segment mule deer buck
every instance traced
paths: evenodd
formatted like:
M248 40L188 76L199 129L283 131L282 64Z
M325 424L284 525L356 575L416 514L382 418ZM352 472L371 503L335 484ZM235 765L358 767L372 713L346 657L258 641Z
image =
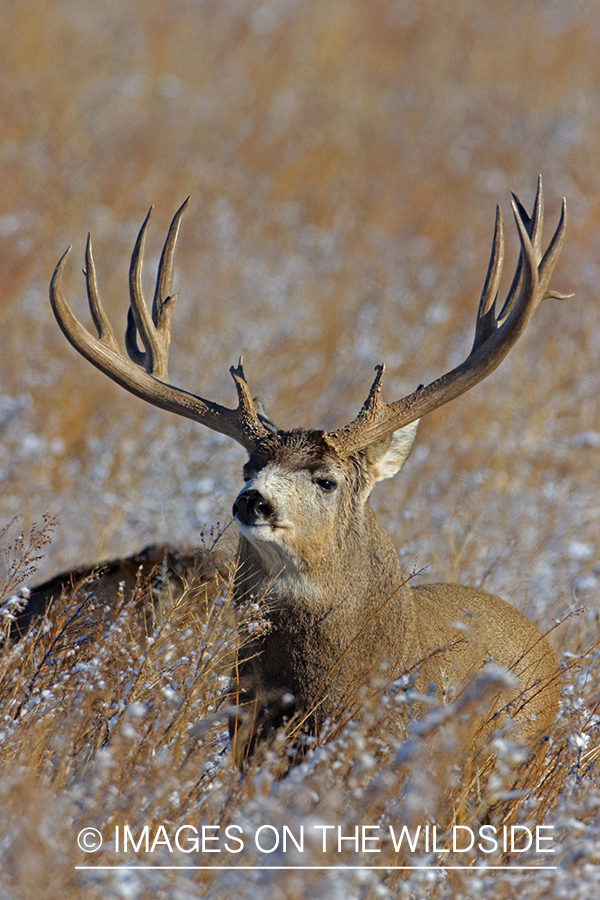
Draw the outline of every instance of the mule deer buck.
M173 262L181 218L188 201L175 214L162 250L151 313L142 292L142 265L150 211L143 224L134 247L129 274L130 301L125 338L128 360L121 351L100 300L90 238L87 243L85 275L90 312L99 337L93 337L77 319L64 299L61 283L69 249L57 264L50 285L50 301L59 325L69 342L91 363L129 391L152 404L198 422L237 441L248 453L243 486L232 508L240 533L235 588L237 600L267 591L272 629L255 644L249 643L235 673L232 690L243 712L231 726L235 754L240 764L259 736L283 720L284 714L301 716L313 731L338 708L352 709L359 686L370 681L384 663L390 680L410 671L421 690L434 686L440 697L447 684L464 685L483 663L492 661L513 671L517 687L496 699L513 719L516 734L533 748L555 720L559 688L558 662L548 642L527 619L506 602L483 591L454 584L434 584L412 587L401 569L395 547L369 507L368 499L375 482L396 475L412 448L419 418L473 388L498 366L526 328L541 299L562 296L549 291L549 282L565 237L566 203L548 249L542 254L543 195L540 178L532 217L513 194L513 209L520 242L520 260L506 300L498 311L497 299L504 256L503 222L500 207L497 212L491 256L477 315L473 347L463 364L405 397L387 404L380 397L384 366L379 365L367 399L356 418L339 430L277 429L250 394L241 360L230 370L237 390L238 408L230 409L169 384L167 370L171 320L176 299L172 287Z

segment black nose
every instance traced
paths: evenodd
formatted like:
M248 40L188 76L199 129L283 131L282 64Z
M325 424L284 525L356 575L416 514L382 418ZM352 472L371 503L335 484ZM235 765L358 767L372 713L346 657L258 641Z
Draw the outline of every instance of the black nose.
M256 490L248 490L241 493L238 496L233 506L233 515L240 524L249 525L255 524L258 521L266 521L273 516L274 510L270 502L264 498L262 494Z

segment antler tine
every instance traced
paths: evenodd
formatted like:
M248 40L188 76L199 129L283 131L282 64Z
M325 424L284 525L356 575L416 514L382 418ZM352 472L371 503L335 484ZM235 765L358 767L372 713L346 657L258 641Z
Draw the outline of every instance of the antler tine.
M495 307L503 264L504 246L501 209L497 206L496 228L490 262L478 313L473 350L482 344L509 316L521 291L523 278L523 249L520 250L516 271L506 299L496 318ZM531 217L516 194L511 194L513 210L518 229L522 224L529 237L536 265L542 260L541 246L544 210L542 180L539 175L533 213Z
M151 206L139 231L132 254L129 272L130 306L128 313L125 339L127 352L132 360L139 365L143 365L147 372L161 378L168 378L168 362L163 341L155 328L143 294L142 273L147 231L153 208ZM139 331L144 350L140 350L137 344L137 335Z
M151 207L139 232L131 259L130 270L130 308L128 312L125 340L127 352L131 359L139 365L143 365L147 372L161 378L168 379L168 356L172 315L177 298L172 292L173 284L173 266L181 219L189 201L189 196L177 211L172 221L162 250L153 301L151 318L143 294L142 277L143 261L147 230L152 209ZM140 350L137 343L137 334L139 330L145 350Z
M501 208L497 204L496 213L495 230L489 264L477 314L475 333L473 347L471 352L484 342L492 334L496 327L495 307L504 260L504 245L503 218Z
M513 208L520 241L520 255L516 274L507 299L499 315L495 317L495 306L503 258L502 217L497 211L493 247L478 311L475 339L470 353L463 363L425 387L421 387L408 396L390 404L385 404L379 397L382 370L380 366L367 400L356 419L342 429L327 434L326 439L336 451L345 456L382 439L463 393L484 379L498 366L521 335L542 298L567 296L548 291L549 282L563 245L566 229L566 202L564 198L559 222L548 248L541 259L541 228L543 216L543 198L540 178L533 216L529 217L519 200L513 197Z
M110 347L113 351L118 352L118 344L111 324L102 305L99 294L96 270L93 256L91 235L88 233L86 245L86 267L84 271L89 309L100 340Z
M523 204L515 193L511 191L511 196L518 208L520 218L525 224L530 237L536 261L539 264L542 255L541 246L544 221L544 206L542 174L539 174L538 179L532 217L529 216Z
M112 328L100 300L91 242L88 235L85 274L90 311L98 333L97 339L78 321L65 299L62 288L62 278L70 247L59 260L50 283L50 302L59 326L73 347L90 362L131 393L152 404L198 422L237 441L250 452L272 444L279 439L260 420L250 395L240 359L238 367L231 370L238 396L238 408L230 409L169 384L159 378L159 374L166 378L167 355L170 338L170 322L176 296L171 293L174 254L181 218L187 204L187 199L173 218L163 250L158 273L154 305L155 314L153 322L145 304L141 284L142 264L149 212L138 235L130 267L130 305L126 338L129 360L121 353ZM138 329L145 347L144 352L137 347L136 335Z
M541 289L544 293L542 299L558 299L560 300L572 298L573 294L565 294L555 291L549 291L549 285L550 279L553 272L564 243L566 228L567 209L566 204L566 199L563 198L561 206L561 212L559 224L543 257L539 266L540 282Z
M178 209L173 218L164 244L158 269L157 281L152 306L152 320L158 331L169 333L170 329L170 321L176 297L173 293L173 271L175 252L182 218L191 198L188 196Z
M542 176L539 174L533 212L531 217L516 194L511 191L511 200L515 215L524 223L533 248L536 264L540 262L542 256L541 247L544 211ZM520 252L515 274L505 302L498 316L498 324L502 323L510 313L521 288L522 276L522 253Z

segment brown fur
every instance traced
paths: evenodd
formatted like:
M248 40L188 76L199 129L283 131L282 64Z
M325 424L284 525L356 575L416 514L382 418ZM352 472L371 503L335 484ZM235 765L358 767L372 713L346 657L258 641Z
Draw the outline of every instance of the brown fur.
M395 548L369 507L367 498L382 461L390 452L389 443L347 462L324 450L314 432L305 432L303 448L298 431L288 443L281 432L282 446L275 461L260 461L258 471L241 494L257 489L268 498L278 516L296 519L307 518L306 528L286 539L304 563L292 576L277 571L258 542L241 535L236 588L238 603L267 589L272 629L261 641L246 645L231 690L244 713L231 724L236 756L240 765L258 738L280 724L286 716L307 717L307 729L316 731L326 718L343 708L346 714L356 708L358 688L384 673L389 682L409 672L418 691L435 692L441 701L462 688L482 665L492 661L512 671L519 685L512 694L498 698L498 708L509 704L506 714L514 717L514 736L533 745L549 729L555 717L559 686L557 659L548 643L527 619L506 602L483 591L448 583L413 587L400 566ZM305 480L320 472L335 475L338 485L335 507L318 520L319 507L305 496L306 484L297 481L303 471Z
M32 589L25 607L15 618L10 631L10 639L19 639L41 615L52 615L52 604L62 599L77 596L79 601L88 594L93 596L95 607L109 609L108 622L112 621L120 598L129 600L138 587L143 616L151 625L153 611L147 603L148 597L155 601L155 588L163 587L167 584L178 593L191 578L206 580L214 578L216 556L203 551L183 550L167 545L150 545L132 556L110 560L92 567L86 566L60 573Z

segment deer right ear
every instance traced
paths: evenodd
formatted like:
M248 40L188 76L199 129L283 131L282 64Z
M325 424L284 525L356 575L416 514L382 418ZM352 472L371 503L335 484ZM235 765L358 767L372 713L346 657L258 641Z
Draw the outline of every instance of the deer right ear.
M410 453L415 439L419 420L417 420L393 432L391 439L384 440L368 449L371 465L371 472L374 482L392 477L401 469Z

